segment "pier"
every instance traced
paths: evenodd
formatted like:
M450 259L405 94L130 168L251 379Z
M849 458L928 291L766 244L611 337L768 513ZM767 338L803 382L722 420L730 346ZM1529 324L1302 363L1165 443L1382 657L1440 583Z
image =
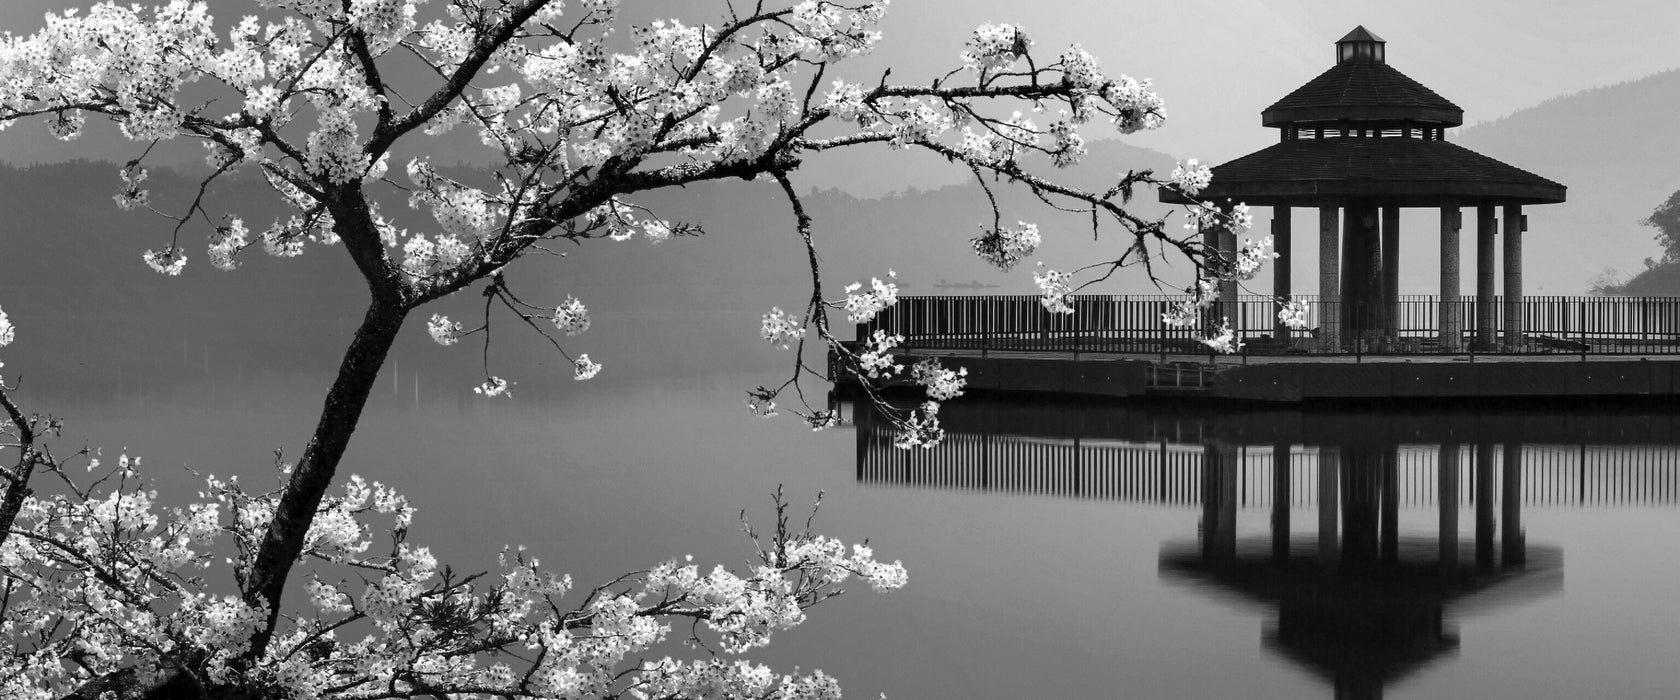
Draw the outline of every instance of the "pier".
M1475 299L1448 300L1424 295L1400 298L1388 338L1327 346L1309 331L1284 340L1272 334L1273 299L1260 296L1240 297L1231 324L1242 347L1233 355L1216 354L1200 340L1203 330L1168 327L1160 319L1176 298L1156 295L1073 297L1071 315L1048 313L1034 296L902 296L897 304L855 330L860 339L879 331L904 338L894 354L904 366L928 357L968 369L968 386L977 391L1038 392L1110 397L1158 397L1292 403L1346 399L1514 398L1675 396L1680 393L1680 297L1524 297L1513 305L1498 297L1488 300L1495 313L1483 313ZM1476 342L1481 318L1496 323L1513 307L1524 315L1527 332L1513 345L1484 346ZM1323 318L1346 318L1334 305L1310 297L1309 329ZM1443 336L1441 328L1456 328L1457 336Z

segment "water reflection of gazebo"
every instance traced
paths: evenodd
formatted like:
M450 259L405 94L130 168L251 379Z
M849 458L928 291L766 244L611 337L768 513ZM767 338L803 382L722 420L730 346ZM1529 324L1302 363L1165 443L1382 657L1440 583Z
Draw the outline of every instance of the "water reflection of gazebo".
M1460 207L1475 207L1477 225L1475 342L1487 347L1496 343L1495 326L1503 321L1505 347L1523 346L1522 238L1527 226L1522 205L1563 202L1565 186L1446 141L1446 129L1463 124L1463 109L1386 64L1386 42L1360 26L1336 43L1336 65L1261 112L1263 126L1279 129L1280 143L1212 168L1214 180L1197 198L1226 207L1239 203L1273 208L1273 236L1281 259L1274 269L1274 297L1290 298L1291 206L1319 208L1319 344L1330 350L1357 343L1381 347L1395 344L1400 313L1398 270L1401 208L1438 208L1440 224L1440 344L1456 349L1464 331L1459 276ZM1501 207L1503 211L1504 318L1495 311L1495 244ZM1236 235L1231 229L1204 229L1204 242L1230 257L1236 250ZM1239 319L1235 286L1228 286L1220 303L1222 316ZM1163 202L1187 203L1178 192L1162 189ZM1275 332L1286 338L1289 330L1279 325Z
M1196 582L1276 610L1276 618L1266 636L1266 646L1330 682L1337 698L1381 698L1385 688L1458 648L1459 640L1448 622L1448 610L1463 611L1490 600L1516 601L1558 590L1562 578L1561 553L1556 547L1529 546L1521 528L1521 460L1510 459L1500 466L1500 527L1495 527L1495 467L1490 450L1477 450L1472 483L1476 492L1473 556L1460 556L1458 449L1442 450L1438 456L1438 530L1434 539L1402 536L1398 515L1402 489L1395 458L1399 445L1322 446L1319 453L1317 530L1312 541L1291 538L1289 468L1273 469L1276 494L1268 538L1237 538L1239 447L1218 441L1205 446L1201 494L1203 514L1197 542L1163 545L1159 566L1164 577ZM1503 537L1497 554L1493 545L1496 528Z

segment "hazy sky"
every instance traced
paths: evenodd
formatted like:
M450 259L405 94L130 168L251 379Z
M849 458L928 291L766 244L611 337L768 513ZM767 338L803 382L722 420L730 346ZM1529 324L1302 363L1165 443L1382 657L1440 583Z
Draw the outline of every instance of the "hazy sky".
M1625 81L1680 66L1680 3L1673 0L1432 0L1187 0L1148 3L1108 0L896 0L889 12L880 53L849 66L849 77L873 76L890 64L896 79L927 79L957 65L956 57L971 28L982 22L1014 22L1024 27L1042 51L1052 55L1069 43L1080 42L1114 72L1152 78L1168 102L1169 126L1133 141L1174 155L1223 162L1274 141L1274 131L1259 127L1259 111L1332 65L1332 42L1360 23L1387 40L1389 63L1466 109L1468 123L1490 120L1550 98L1590 87ZM67 148L32 127L0 136L0 160L48 160L91 155L97 140ZM33 32L48 9L87 5L86 0L4 0L0 2L0 27L17 32ZM625 0L633 17L675 15L705 20L723 0ZM212 9L228 16L246 11L250 0L211 0Z

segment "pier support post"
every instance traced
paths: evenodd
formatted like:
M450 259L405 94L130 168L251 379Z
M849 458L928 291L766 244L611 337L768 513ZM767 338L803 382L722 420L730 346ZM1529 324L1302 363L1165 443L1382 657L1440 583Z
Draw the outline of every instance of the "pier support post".
M1221 235L1222 227L1214 225L1202 224L1199 230L1202 244L1210 257L1216 254L1221 254ZM1222 310L1220 302L1215 302L1204 309L1201 313L1204 328L1209 328L1215 326L1219 323ZM1216 277L1213 281L1217 281Z
M1476 322L1476 344L1479 349L1491 349L1496 342L1495 275L1495 242L1497 221L1494 206L1482 205L1477 207L1478 217L1477 237Z
M1273 333L1275 339L1286 342L1291 339L1292 331L1276 318L1276 314L1291 297L1292 293L1291 285L1292 247L1292 219L1291 208L1287 206L1273 207L1272 232L1274 249L1278 256L1273 264Z
M1400 209L1395 206L1383 206L1382 211L1381 231L1382 287L1383 322L1382 327L1383 336L1390 349L1395 349L1398 340L1399 324L1399 243Z
M1524 343L1524 317L1522 283L1522 252L1523 218L1520 205L1506 205L1504 209L1504 308L1504 344L1508 350L1520 350Z
M1460 302L1460 211L1457 206L1440 208L1440 306L1438 313L1441 349L1448 352L1456 352L1461 344L1464 318Z
M1221 285L1219 305L1219 313L1220 319L1216 319L1216 323L1220 321L1228 322L1238 338L1241 338L1242 326L1241 312L1238 306L1239 293L1239 284L1234 280ZM1218 249L1221 256L1226 262L1235 262L1237 254L1237 234L1234 228L1228 225L1221 225L1218 229ZM1221 211L1229 215L1233 207L1228 202L1220 207Z
M1319 272L1319 302L1318 317L1319 323L1318 344L1321 351L1332 352L1341 349L1340 336L1341 332L1340 283L1340 236L1338 207L1331 205L1320 206L1319 247L1320 251Z
M1342 278L1343 329L1349 345L1368 347L1372 340L1381 334L1383 313L1386 309L1384 301L1378 207L1367 201L1358 201L1344 206L1344 228Z

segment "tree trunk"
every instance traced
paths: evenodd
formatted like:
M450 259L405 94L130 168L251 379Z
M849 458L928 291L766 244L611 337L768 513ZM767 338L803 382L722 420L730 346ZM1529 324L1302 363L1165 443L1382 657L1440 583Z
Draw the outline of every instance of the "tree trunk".
M382 365L407 314L407 308L375 296L344 357L316 427L284 491L243 589L246 603L253 605L264 604L268 610L268 623L254 636L248 658L259 658L273 634L278 619L280 603L289 572L300 555L306 535L357 424Z

